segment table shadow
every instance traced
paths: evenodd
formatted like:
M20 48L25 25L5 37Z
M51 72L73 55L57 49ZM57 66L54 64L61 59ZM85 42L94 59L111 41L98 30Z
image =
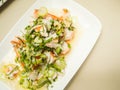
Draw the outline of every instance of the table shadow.
M14 1L16 0L9 0L5 2L0 8L0 13L1 13L7 8L8 8L9 5Z

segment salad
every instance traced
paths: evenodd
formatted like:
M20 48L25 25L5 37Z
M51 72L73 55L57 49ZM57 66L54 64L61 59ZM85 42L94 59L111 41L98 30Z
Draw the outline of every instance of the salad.
M24 32L21 36L18 36L15 38L16 39L11 41L12 44L16 55L15 56L14 63L7 64L3 65L2 70L0 73L0 78L2 78L10 80L10 81L17 80L17 82L20 86L21 87L26 90L37 90L45 86L45 87L49 87L52 83L56 81L60 73L64 73L63 72L66 66L66 58L65 60L66 55L70 52L71 48L71 42L74 37L74 31L75 27L74 27L72 19L70 13L68 9L62 9L63 14L61 15L63 16L57 16L49 12L47 8L46 7L42 7L38 9L35 9L34 12L34 16L33 14L34 19L33 20L29 25L25 27Z

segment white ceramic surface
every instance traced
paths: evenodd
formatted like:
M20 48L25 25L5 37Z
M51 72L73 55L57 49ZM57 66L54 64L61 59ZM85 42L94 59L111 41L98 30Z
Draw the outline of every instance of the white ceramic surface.
M72 78L80 67L82 63L83 63L90 52L95 44L95 43L99 36L101 31L101 24L99 20L92 14L83 7L77 3L72 0L37 0L31 7L21 18L14 26L11 30L2 41L0 44L0 60L2 60L9 52L12 48L12 46L10 43L10 42L13 38L21 33L20 31L24 29L24 27L28 24L34 10L34 9L38 8L42 6L44 6L48 8L58 8L63 9L61 8L66 8L70 10L72 16L76 17L78 22L77 23L77 24L79 28L77 30L81 33L77 33L75 37L75 42L74 40L72 50L70 53L67 57L66 59L67 61L67 66L65 70L65 74L61 77L59 77L57 81L53 84L53 88L50 88L50 90L63 90L66 86L68 83ZM2 89L2 88L6 87L0 84L0 90L5 90L7 89Z

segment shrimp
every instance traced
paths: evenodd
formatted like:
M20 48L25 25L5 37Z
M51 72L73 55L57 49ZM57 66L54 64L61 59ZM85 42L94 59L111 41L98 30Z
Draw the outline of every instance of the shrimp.
M56 39L54 40L53 40L49 43L46 44L46 46L52 48L56 48L58 46L57 42L58 44L58 40Z
M48 59L47 60L47 61L50 65L53 61L54 63L54 54L51 52L45 52L46 55Z
M61 54L66 54L70 51L70 47L69 49L67 42L64 42L62 46L62 50Z
M74 35L74 31L71 31L67 29L65 31L65 39L66 41L71 40L73 39Z

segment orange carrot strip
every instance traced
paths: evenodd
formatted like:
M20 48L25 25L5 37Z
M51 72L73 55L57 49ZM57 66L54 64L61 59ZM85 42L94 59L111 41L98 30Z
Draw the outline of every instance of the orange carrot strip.
M50 53L53 58L54 56L54 55L51 51Z
M65 14L69 12L68 9L63 9L63 10Z
M18 72L13 74L13 75L15 79L18 75Z
M66 43L69 44L70 44L70 41L72 40L67 40Z
M23 62L21 64L23 68L25 66Z
M20 57L20 55L16 47L14 47L14 51L15 51L17 57Z
M63 20L62 17L59 17L49 13L46 15L49 16L56 20L56 19L61 20Z
M36 59L40 59L40 56L35 56Z
M20 43L18 42L13 40L13 41L10 42L14 45L15 44L16 45L20 45Z
M36 30L34 31L39 32L42 27L43 26L39 26L34 29Z
M34 11L34 16L36 19L39 15L38 16L39 11L40 10L36 9Z

